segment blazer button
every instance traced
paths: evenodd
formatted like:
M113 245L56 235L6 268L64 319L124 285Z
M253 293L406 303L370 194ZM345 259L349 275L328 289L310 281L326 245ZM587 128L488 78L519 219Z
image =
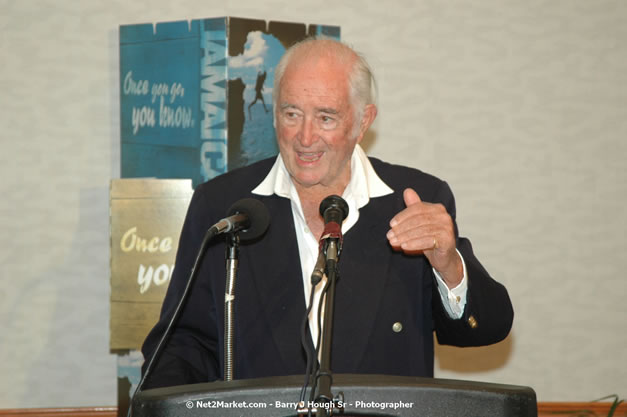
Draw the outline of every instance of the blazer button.
M468 323L471 328L474 329L478 327L478 323L474 317L474 316L471 315L468 319Z
M392 330L396 333L398 333L402 331L403 327L402 323L400 322L395 322L392 327Z

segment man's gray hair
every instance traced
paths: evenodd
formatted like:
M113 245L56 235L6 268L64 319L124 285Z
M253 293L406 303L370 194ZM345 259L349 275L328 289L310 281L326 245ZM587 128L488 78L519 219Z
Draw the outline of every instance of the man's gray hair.
M273 105L276 113L281 86L281 81L285 71L295 56L305 57L314 54L325 54L330 55L340 62L352 63L352 68L349 74L349 91L351 103L355 110L355 123L356 135L366 105L375 104L376 96L376 82L369 65L365 58L345 43L328 37L309 37L291 46L282 57L275 69L273 92Z

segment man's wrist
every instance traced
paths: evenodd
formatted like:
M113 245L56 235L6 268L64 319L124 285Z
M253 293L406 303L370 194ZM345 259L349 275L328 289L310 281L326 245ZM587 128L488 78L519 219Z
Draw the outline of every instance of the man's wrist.
M433 271L436 278L438 290L442 299L443 305L449 316L454 319L458 319L462 316L466 304L468 285L468 280L466 273L465 263L461 254L457 251L456 251L462 266L462 279L454 286L450 286L444 279L440 273L433 268Z
M464 267L462 259L460 254L456 250L456 255L450 267L442 271L438 271L442 279L450 290L458 286L462 281L464 277Z

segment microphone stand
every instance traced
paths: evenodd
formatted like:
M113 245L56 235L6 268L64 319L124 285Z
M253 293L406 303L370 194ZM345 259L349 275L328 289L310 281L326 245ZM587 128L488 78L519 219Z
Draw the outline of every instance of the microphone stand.
M225 322L229 322L225 327L225 343L228 347L225 361L225 375L230 375L228 380L232 380L233 334L233 317L234 284L237 268L239 249L239 236L237 232L241 230L246 240L254 240L263 235L269 226L270 218L267 208L260 201L250 198L244 198L233 204L229 210L230 216L221 220L208 229L202 241L192 268L180 298L163 334L159 340L153 353L145 367L141 380L135 390L127 412L127 417L132 417L132 401L142 389L166 345L168 339L172 333L197 276L209 244L215 236L224 233L229 233L227 245L227 268L228 282L225 288L230 288L230 292L225 294ZM228 364L229 371L226 370Z
M332 381L331 360L332 334L335 289L337 280L338 246L338 239L329 239L326 251L326 271L328 283L324 303L323 335L321 346L320 366L318 369L316 377L318 381L316 388L316 417L326 416L331 416L335 407L335 400L331 390ZM341 403L343 403L343 395L341 392L339 398Z
M312 295L316 284L324 275L323 269L326 273L327 281L321 295L325 300L320 299L318 318L320 314L320 307L324 306L324 317L322 321L322 341L318 343L318 348L315 352L320 354L320 364L316 370L311 389L310 402L306 407L302 399L307 386L307 381L310 370L309 364L310 354L303 332L302 339L307 352L308 359L305 382L301 391L301 401L297 409L297 414L311 416L315 409L316 417L322 416L326 417L331 416L336 408L342 413L344 402L343 394L342 392L335 399L330 389L333 381L331 369L331 357L335 291L338 278L338 270L337 266L342 244L342 237L341 226L344 219L348 216L349 208L345 200L336 195L330 195L321 202L319 211L324 221L325 226L320 239L321 246L318 260L312 274ZM303 329L307 321L308 311L303 321ZM317 323L320 329L320 318ZM312 408L311 400L315 401ZM320 333L317 339L320 340Z
M227 237L226 260L226 274L227 276L225 289L224 348L224 380L229 381L233 380L233 351L234 325L233 312L235 297L235 283L237 272L239 252L239 235L236 233L230 233Z

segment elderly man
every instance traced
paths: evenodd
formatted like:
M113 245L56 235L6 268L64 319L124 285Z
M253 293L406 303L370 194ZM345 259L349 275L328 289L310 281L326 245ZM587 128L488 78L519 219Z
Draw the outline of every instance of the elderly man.
M339 268L341 278L336 287L332 349L332 370L337 373L360 373L423 376L433 376L433 331L441 344L472 346L495 343L508 336L514 313L506 289L490 277L473 254L469 241L458 236L453 195L445 182L415 169L392 165L366 156L359 144L378 113L371 93L372 77L366 61L347 46L337 41L309 39L288 49L275 71L274 112L280 155L218 177L198 187L191 202L181 237L174 274L164 302L161 319L144 343L143 352L148 360L176 305L206 230L221 218L233 202L246 197L258 198L268 207L272 222L264 237L241 248L237 286L235 357L235 379L305 373L306 358L300 340L300 325L310 296L309 280L318 252L318 241L324 226L319 210L321 200L332 194L341 195L349 204L349 214L343 224L344 242ZM151 387L211 381L223 378L224 241L217 241L207 252L185 308L147 386ZM310 319L313 341L318 328L313 315Z

